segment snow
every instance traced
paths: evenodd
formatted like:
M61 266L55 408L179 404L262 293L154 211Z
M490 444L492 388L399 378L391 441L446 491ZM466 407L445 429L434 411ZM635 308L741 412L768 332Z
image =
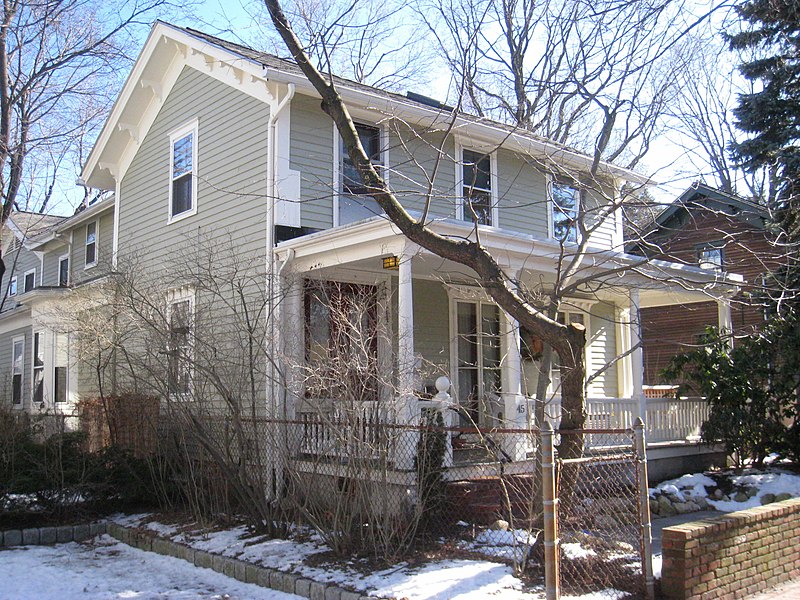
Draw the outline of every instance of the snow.
M292 600L300 597L249 584L245 584L210 570L196 567L182 560L139 550L118 542L109 536L100 536L90 543L72 543L53 546L29 546L3 550L0 565L0 577L3 600L72 600L106 600L126 598L148 600L204 600L208 599L245 600Z

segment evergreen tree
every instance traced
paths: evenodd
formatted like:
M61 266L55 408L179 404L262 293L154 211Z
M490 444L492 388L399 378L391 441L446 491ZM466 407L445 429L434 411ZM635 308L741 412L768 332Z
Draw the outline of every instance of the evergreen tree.
M758 57L741 65L739 71L761 91L740 95L738 107L734 111L738 127L752 136L732 147L733 157L746 170L774 166L778 177L778 187L776 213L781 227L791 243L800 241L800 112L800 2L796 0L747 0L736 9L739 14L752 27L728 38L732 49L753 51Z

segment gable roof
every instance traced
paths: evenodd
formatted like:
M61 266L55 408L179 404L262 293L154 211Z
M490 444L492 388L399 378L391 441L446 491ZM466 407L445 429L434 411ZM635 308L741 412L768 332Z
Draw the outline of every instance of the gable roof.
M159 21L154 26L85 164L81 179L92 187L109 190L122 178L137 149L153 122L159 109L183 68L188 65L268 104L274 109L278 105L282 91L291 83L301 94L319 96L294 62L192 29L179 27ZM551 163L585 171L591 166L592 158L575 150L514 127L457 112L454 131L469 138L499 144ZM420 125L438 124L443 125L454 115L446 106L425 101L418 95L404 96L341 78L335 78L341 95L349 105L366 107L383 115L394 115ZM600 171L610 176L646 184L650 179L626 169L603 163Z
M67 219L69 217L51 215L25 211L15 211L10 216L8 222L8 227L20 241L38 236Z

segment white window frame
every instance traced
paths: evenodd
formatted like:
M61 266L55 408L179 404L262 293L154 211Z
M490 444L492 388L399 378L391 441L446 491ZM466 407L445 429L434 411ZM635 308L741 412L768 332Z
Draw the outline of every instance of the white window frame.
M86 223L84 234L84 252L83 256L84 262L84 269L90 269L97 266L99 253L99 220L95 220ZM90 245L94 245L94 260L91 262L86 262L86 254ZM94 226L94 240L89 243L89 227L93 224Z
M16 336L12 338L11 369L11 401L12 407L21 408L24 406L24 388L25 366L24 355L25 357L25 335L21 336ZM19 402L14 402L14 377L18 375L20 378L20 391ZM21 353L19 356L20 362L19 366L15 365L15 349L17 344L21 344Z
M497 152L480 145L456 139L455 181L457 182L457 188L456 219L462 221L473 222L465 217L465 199L463 194L464 184L463 172L464 162L464 151L471 151L490 156L490 198L492 210L491 215L491 224L479 226L496 228L500 226L499 215L499 185Z
M548 237L557 241L572 244L576 244L580 242L581 231L578 225L577 220L581 218L580 213L580 207L583 200L583 192L580 186L576 183L572 183L560 181L550 173L547 177L547 193L548 225ZM576 221L575 225L576 241L564 240L560 240L555 237L555 217L556 213L555 204L553 193L553 185L568 185L575 189L577 197L576 200Z
M340 212L340 201L343 196L348 196L343 189L342 173L343 141L334 123L333 128L333 187L335 194L333 217L333 226L337 227L342 224ZM379 133L380 157L380 164L374 166L388 184L389 147L388 149L389 135L386 125L373 123L368 119L360 119L355 117L354 124L378 129Z
M171 384L170 379L171 375L169 362L167 364L167 391L170 397L182 399L190 398L193 391L193 372L191 360L194 355L192 337L195 331L196 323L196 293L194 289L190 287L180 288L181 289L172 290L167 293L166 317L167 335L167 348L165 354L168 362L172 351L171 344L173 306L188 301L189 316L189 331L187 343L188 349L188 390L180 392L175 392L171 390Z
M67 279L63 287L68 287L70 283L70 258L69 254L64 254L66 255L61 255L58 259L58 286L62 287L61 282L61 267L63 262L67 261Z
M171 224L192 216L197 213L198 197L197 199L198 165L198 138L199 123L198 118L173 131L170 135L169 156L169 187L167 213L168 215L167 224ZM190 209L174 215L172 211L173 209L173 188L174 176L173 172L174 162L174 144L188 135L192 135L192 157L191 184L192 204Z
M9 284L7 289L7 293L8 297L12 297L17 295L18 291L18 279L16 275L10 278Z
M717 241L707 242L696 245L696 257L699 268L709 271L723 272L725 269L725 262L724 241L716 240ZM719 264L711 261L703 260L703 253L710 250L715 250L719 252Z
M23 277L23 293L26 293L35 289L36 289L36 268L24 272ZM25 284L29 275L33 274L33 285L28 290Z
M32 333L31 356L31 403L40 402L44 405L47 400L45 386L45 379L47 359L47 355L45 351L45 334L43 330L36 330ZM35 397L36 391L36 376L38 370L41 373L42 399L37 401ZM37 338L38 336L38 349L42 357L42 365L36 366Z

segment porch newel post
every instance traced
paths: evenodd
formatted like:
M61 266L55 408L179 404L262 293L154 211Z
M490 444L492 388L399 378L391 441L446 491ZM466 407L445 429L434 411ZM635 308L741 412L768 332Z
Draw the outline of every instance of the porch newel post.
M639 409L639 416L646 425L647 423L647 406L643 388L644 365L643 364L643 350L641 340L640 303L639 292L636 288L630 291L630 339L632 351L631 360L632 384L632 395L634 400L638 401Z
M415 383L415 367L413 311L412 252L407 244L399 258L398 277L398 382L400 387L398 391L398 421L400 425L412 426L417 424L418 410L414 387ZM413 469L418 431L407 431L401 437L396 456L396 466L401 469Z

